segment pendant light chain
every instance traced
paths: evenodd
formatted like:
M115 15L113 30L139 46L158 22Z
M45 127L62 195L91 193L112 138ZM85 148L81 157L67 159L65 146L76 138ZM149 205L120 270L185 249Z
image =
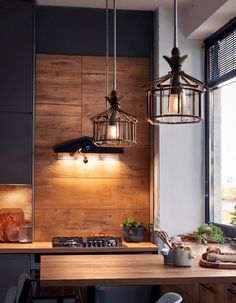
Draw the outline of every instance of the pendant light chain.
M113 4L114 18L114 48L113 69L113 90L116 91L116 0L113 0Z
M178 21L177 10L177 0L174 0L174 47L178 47L178 41L177 26Z
M108 4L108 0L106 0L106 86L105 95L108 96L109 90L109 13ZM106 109L108 109L108 102L106 102Z

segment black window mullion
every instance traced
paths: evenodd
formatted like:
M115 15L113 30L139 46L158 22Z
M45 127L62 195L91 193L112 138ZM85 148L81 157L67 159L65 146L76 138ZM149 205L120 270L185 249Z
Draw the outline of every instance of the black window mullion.
M208 223L211 221L211 207L212 207L210 183L211 178L210 161L211 163L210 146L211 117L210 114L210 95L213 89L217 88L217 85L233 78L236 77L236 17L235 17L221 29L205 40L205 83L211 90L206 94L205 111L205 222ZM235 237L235 227L223 224L212 222L222 228L226 236Z
M220 83L230 79L236 76L236 17L233 19L220 30L205 40L206 60L207 71L206 76L206 83L208 87L213 87Z

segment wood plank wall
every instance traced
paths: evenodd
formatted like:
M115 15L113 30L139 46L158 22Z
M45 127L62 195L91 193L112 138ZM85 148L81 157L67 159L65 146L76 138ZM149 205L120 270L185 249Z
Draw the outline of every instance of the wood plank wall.
M137 135L138 144L134 147L125 148L125 153L115 157L119 159L109 160L90 159L86 165L81 159L74 160L58 160L56 154L52 151L54 146L69 140L85 136L92 136L92 126L89 118L105 109L105 57L88 57L39 54L36 61L36 144L35 171L35 241L50 241L53 236L86 235L97 232L105 232L109 234L122 235L120 224L125 216L137 218L147 223L149 218L149 126L145 119L145 102L143 88L149 77L149 59L137 58L117 58L117 88L119 95L124 95L125 99L122 103L122 109L137 116L138 120ZM110 73L110 83L112 77ZM112 88L110 85L109 92Z
M24 212L25 223L32 223L32 189L31 185L1 185L0 188L0 209L3 208L21 208Z

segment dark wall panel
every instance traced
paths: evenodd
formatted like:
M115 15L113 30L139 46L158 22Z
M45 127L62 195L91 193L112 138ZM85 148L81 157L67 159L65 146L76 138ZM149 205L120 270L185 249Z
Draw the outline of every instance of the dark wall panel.
M33 55L34 41L33 37L34 27L33 21L34 15L34 5L33 1L0 1L0 39L1 43L0 52L0 111L23 112L32 112L33 86Z
M36 49L37 53L84 55L104 56L106 52L106 40L105 9L99 9L75 8L61 7L38 6L36 12ZM152 48L152 43L153 13L148 11L131 11L117 10L117 56L140 57L150 57L150 53ZM111 45L110 49L112 55L112 43L113 30L112 23L113 13L111 10L109 19L110 43Z
M1 140L0 167L0 184L31 184L32 142L32 114L0 114L0 136Z

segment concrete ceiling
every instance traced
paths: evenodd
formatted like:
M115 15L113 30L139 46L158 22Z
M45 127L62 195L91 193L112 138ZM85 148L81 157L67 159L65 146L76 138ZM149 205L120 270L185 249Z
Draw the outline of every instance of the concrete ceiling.
M118 0L116 1L117 9L134 10L147 10L151 11L155 10L160 6L169 6L173 5L173 0ZM105 8L106 2L105 0L37 0L37 5L64 6L79 7L98 8ZM181 6L185 5L187 3L191 2L191 0L179 0L177 5ZM113 1L109 0L109 5L112 6Z
M236 16L236 0L178 0L178 10L179 14L182 18L185 36L191 39L204 39L216 31L234 17ZM154 11L158 8L165 7L173 8L173 4L174 0L116 0L117 9L132 10ZM93 8L105 8L106 0L36 0L37 5L56 6L82 7ZM109 7L112 6L113 1L109 0Z

